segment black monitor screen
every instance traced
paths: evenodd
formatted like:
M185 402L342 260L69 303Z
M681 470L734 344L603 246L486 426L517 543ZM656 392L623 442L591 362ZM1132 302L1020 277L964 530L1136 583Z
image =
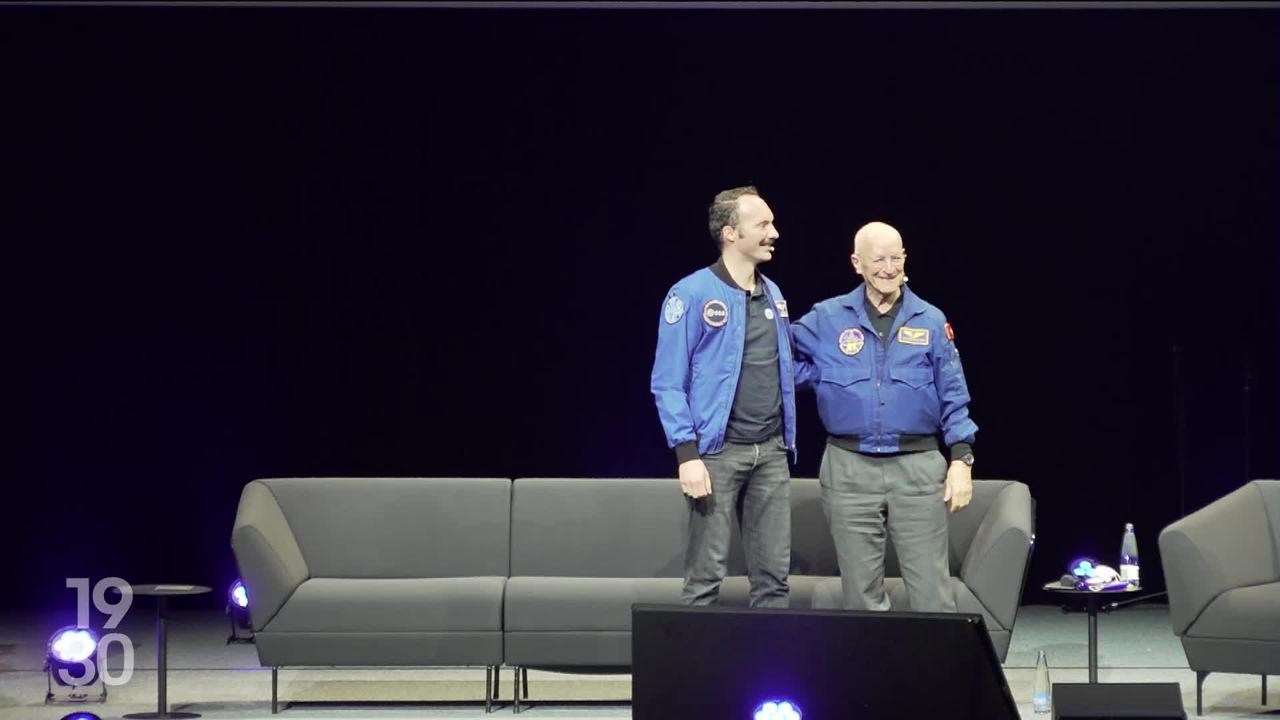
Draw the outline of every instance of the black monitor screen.
M767 702L791 702L806 718L900 718L945 717L954 720L1018 720L1018 712L980 615L695 607L639 604L633 607L633 717L640 720L688 717L751 720L757 708Z

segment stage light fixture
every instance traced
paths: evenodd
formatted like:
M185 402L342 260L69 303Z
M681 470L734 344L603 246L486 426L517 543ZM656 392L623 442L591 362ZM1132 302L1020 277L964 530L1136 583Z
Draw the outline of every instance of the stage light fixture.
M252 625L249 613L249 597L247 588L241 579L236 579L229 588L227 594L226 614L229 620L231 628L231 633L227 639L227 644L238 643L253 643L253 636Z
M59 720L101 720L101 718L95 714L84 712L74 712L63 717Z
M91 630L69 626L57 631L49 638L47 649L47 664L57 684L65 686L77 686L91 684L96 678L96 665L88 665L83 662L90 659L97 653L97 637ZM73 679L70 683L59 670L66 670L65 674ZM86 672L92 668L93 673Z
M100 679L97 665L98 637L92 630L74 626L67 626L58 630L50 636L46 649L46 660L44 668L47 680L45 704L57 701L74 702L84 702L90 699L87 689ZM69 689L61 701L54 692L54 684ZM103 682L98 701L105 701L107 690Z
M798 706L787 700L769 700L758 706L753 715L753 720L801 720L802 715Z
M248 606L248 594L242 580L238 579L232 583L228 593L229 604L235 607L247 610Z

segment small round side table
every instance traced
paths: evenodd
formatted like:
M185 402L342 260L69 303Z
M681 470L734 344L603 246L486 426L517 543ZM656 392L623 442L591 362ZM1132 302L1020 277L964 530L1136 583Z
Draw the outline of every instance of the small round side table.
M1104 602L1113 602L1116 597L1140 592L1141 588L1130 585L1122 589L1108 590L1080 590L1075 587L1065 587L1058 580L1044 585L1043 590L1060 595L1064 603L1083 604L1088 617L1088 683L1097 683L1097 615Z
M167 705L167 639L165 611L169 597L197 595L212 592L209 586L175 584L148 584L144 585L130 585L134 596L154 596L156 600L157 685L158 689L157 712L150 712L127 714L122 717L137 720L163 720L197 718L201 717L198 713L182 712L169 712Z

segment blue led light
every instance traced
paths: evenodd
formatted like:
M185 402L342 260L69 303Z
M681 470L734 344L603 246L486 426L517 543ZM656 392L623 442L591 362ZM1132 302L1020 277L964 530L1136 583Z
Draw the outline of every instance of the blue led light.
M1091 576L1098 564L1096 560L1086 557L1082 557L1075 560L1071 563L1069 572L1075 577L1080 578L1087 578Z
M799 707L789 700L769 700L757 707L753 715L753 720L801 720L802 715Z
M55 632L48 642L48 657L56 662L70 664L78 664L92 657L97 651L97 637L92 631L83 628L67 627Z
M232 604L241 608L247 608L248 602L247 590L241 580L237 579L232 585L229 592L229 597Z

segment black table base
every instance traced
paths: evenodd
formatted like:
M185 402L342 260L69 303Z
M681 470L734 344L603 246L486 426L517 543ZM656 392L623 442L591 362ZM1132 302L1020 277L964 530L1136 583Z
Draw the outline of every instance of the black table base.
M165 613L167 604L167 598L172 595L199 594L209 592L209 588L201 586L139 586L134 589L136 595L154 595L156 599L157 683L158 695L156 712L131 713L121 716L132 720L160 720L200 718L200 713L169 711L167 701L167 633Z

